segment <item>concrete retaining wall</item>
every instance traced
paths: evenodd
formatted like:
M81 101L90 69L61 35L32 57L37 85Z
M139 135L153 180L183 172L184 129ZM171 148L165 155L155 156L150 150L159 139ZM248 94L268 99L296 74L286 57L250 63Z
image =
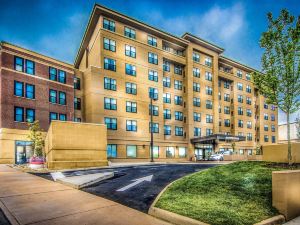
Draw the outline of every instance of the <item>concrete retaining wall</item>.
M104 166L108 164L106 152L107 138L107 133L106 126L101 124L95 124L81 123L57 121L52 121L46 137L45 144L45 150L47 162L47 167L50 169L57 169L80 168Z
M262 160L265 161L277 162L286 163L288 162L288 145L286 144L279 144L277 145L273 145L263 146L262 151L263 149L263 155ZM292 143L292 162L295 163L300 163L300 143Z

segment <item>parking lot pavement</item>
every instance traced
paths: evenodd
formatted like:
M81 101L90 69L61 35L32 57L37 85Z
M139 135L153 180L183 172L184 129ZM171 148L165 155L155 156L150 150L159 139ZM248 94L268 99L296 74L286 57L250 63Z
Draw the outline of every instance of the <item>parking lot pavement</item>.
M215 166L217 164L155 164L153 165L143 165L128 167L124 167L109 169L97 169L78 171L74 171L62 172L66 176L74 176L92 173L98 173L101 171L114 171L115 175L113 178L103 181L81 190L114 201L143 212L147 212L152 203L163 188L173 181L179 178L192 173ZM49 174L42 175L43 178L52 179Z

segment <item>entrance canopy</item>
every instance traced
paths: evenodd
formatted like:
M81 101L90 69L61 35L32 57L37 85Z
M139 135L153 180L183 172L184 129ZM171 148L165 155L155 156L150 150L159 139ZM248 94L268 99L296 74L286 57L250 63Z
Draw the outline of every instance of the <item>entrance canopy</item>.
M215 134L211 135L202 137L199 137L191 139L191 143L195 144L199 143L200 144L216 144L217 141L231 142L235 142L244 141L246 140L245 136L238 136L222 134Z

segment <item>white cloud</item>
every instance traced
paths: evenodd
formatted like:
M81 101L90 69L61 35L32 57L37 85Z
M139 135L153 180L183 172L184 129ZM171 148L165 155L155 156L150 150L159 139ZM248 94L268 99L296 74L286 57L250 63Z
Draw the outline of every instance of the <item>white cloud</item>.
M286 118L286 114L280 110L278 112L278 124L285 124L287 123ZM300 109L299 111L290 115L290 122L293 122L297 119L295 118L300 118Z

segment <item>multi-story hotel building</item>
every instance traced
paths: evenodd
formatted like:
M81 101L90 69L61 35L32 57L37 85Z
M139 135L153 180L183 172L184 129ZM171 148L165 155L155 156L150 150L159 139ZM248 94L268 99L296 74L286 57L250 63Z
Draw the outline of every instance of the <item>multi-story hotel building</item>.
M107 157L113 160L144 160L150 158L150 115L152 109L153 117L152 130L154 134L154 157L157 161L170 159L185 160L196 154L199 159L207 157L210 152L235 149L235 154L255 154L255 150L258 146L277 142L277 107L265 104L265 98L258 93L251 80L251 72L255 71L250 67L223 56L224 49L189 33L178 37L117 12L99 5L95 5L92 12L77 55L74 66L4 42L1 44L0 57L0 110L1 114L0 125L0 162L18 162L28 151L26 139L26 121L39 120L42 127L46 132L52 119L92 123L106 123L108 131ZM150 104L150 97L153 98L153 105Z

